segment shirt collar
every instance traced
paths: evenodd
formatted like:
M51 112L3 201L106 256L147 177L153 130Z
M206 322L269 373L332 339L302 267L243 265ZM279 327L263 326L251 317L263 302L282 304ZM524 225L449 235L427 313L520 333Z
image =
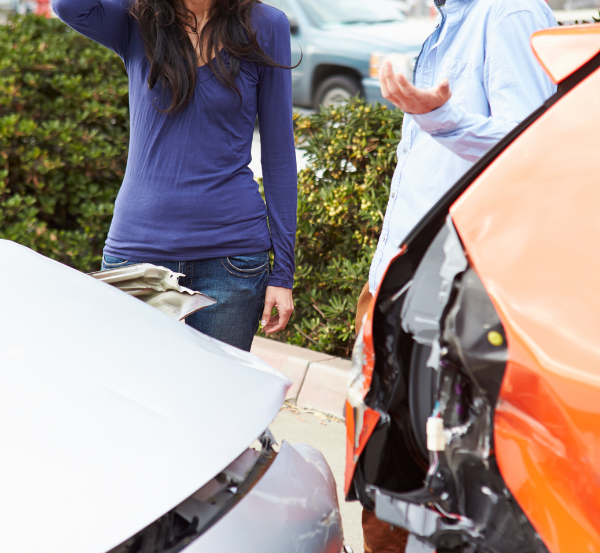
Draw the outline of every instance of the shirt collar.
M477 2L479 0L434 0L434 3L437 9L445 8L446 12L451 19L461 20L469 4Z

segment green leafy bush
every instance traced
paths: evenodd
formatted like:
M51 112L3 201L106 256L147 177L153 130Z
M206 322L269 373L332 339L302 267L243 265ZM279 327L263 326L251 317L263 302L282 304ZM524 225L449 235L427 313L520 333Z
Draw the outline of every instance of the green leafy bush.
M367 104L364 100L354 99L349 104L296 120L296 135L298 146L308 154L309 167L299 173L299 207L296 257L297 267L295 290L296 311L290 324L280 340L341 356L349 356L354 339L354 319L357 299L366 281L382 224L392 178L396 164L396 147L401 137L402 113L384 106Z
M113 210L114 201L123 176L126 163L128 139L128 91L127 76L121 61L115 54L83 37L59 21L33 16L17 17L0 28L0 237L16 241L53 258L85 271L97 268Z

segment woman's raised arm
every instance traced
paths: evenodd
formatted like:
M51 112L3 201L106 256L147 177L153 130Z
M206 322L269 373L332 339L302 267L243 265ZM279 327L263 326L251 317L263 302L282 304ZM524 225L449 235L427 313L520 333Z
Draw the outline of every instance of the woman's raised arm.
M83 35L107 47L115 52L125 61L128 53L132 19L128 12L127 0L52 0L52 8L62 21Z

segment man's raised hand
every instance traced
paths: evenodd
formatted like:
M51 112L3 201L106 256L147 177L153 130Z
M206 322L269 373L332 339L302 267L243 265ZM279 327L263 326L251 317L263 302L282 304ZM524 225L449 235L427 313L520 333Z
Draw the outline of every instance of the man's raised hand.
M385 61L382 65L379 71L379 78L383 97L387 100L406 113L413 114L423 114L428 113L442 106L449 100L452 95L449 84L448 79L444 78L436 86L429 89L419 89L414 86L402 75L393 73L392 65L389 61Z

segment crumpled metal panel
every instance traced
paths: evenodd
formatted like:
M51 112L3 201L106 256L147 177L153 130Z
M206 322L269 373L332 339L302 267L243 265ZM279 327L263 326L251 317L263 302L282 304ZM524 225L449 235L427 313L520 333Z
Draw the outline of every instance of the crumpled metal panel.
M242 453L261 434L277 414L291 381L255 356L212 339L167 317L129 295L10 241L0 240L0 258L5 269L0 272L1 337L0 360L0 521L0 551L26 553L106 553L194 494Z
M328 465L320 452L305 444L291 445L284 441L274 462L264 475L244 498L224 517L183 551L187 553L243 552L248 553L340 553L343 549L342 529L334 480Z
M200 292L179 285L178 278L185 275L171 271L164 267L146 263L142 263L125 267L90 273L89 275L101 281L111 285L151 305L160 311L178 320L182 320L199 310L217 303L213 299Z

